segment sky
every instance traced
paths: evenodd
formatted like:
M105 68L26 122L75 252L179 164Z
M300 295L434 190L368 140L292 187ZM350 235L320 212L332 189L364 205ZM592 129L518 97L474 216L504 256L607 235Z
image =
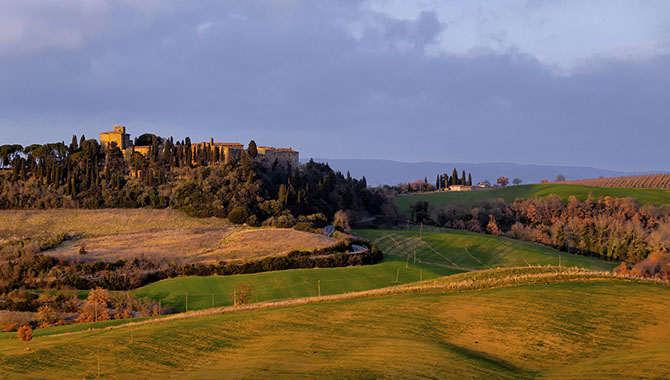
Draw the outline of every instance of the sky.
M670 170L670 0L573 0L502 1L398 0L281 0L197 1L177 0L0 0L0 144L29 144L71 140L73 133L92 138L120 123L135 137L145 132L182 139L246 142L253 139L260 145L291 147L308 157L389 159L410 162L512 162L524 164L576 165L631 171Z

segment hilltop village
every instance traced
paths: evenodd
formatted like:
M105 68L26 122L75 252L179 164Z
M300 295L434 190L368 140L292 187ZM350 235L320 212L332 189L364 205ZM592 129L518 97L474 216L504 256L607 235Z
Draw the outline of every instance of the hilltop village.
M100 145L106 150L113 142L120 149L126 159L130 159L133 153L139 153L146 157L149 155L152 145L152 141L138 141L137 139L133 142L125 126L115 125L112 131L100 133ZM197 160L198 152L207 152L207 154L220 159L226 163L240 159L244 148L243 144L239 143L216 142L211 137L209 142L191 143L189 139L183 144L190 146L192 161L193 165L198 164ZM253 158L256 163L267 168L275 167L292 168L297 168L299 165L299 152L289 148L279 148L264 146L259 146L255 148L257 153ZM156 144L159 152L163 152L167 139L156 136Z

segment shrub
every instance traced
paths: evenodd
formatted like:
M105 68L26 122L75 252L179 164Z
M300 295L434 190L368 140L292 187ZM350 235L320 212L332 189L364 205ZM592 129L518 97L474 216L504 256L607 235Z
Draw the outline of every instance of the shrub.
M297 223L294 227L295 230L313 233L318 233L321 231L320 230L313 228L310 223L304 222L299 222L301 223Z
M22 325L30 324L31 320L31 313L21 312L0 311L0 331L4 332L17 331L19 327L24 326Z
M280 228L289 228L293 227L296 223L295 218L289 213L286 214L269 218L262 225L273 227Z
M31 340L33 336L33 332L32 328L28 325L24 325L18 328L18 339L23 342L27 342Z
M337 229L337 230L345 232L349 232L350 230L350 224L349 226L350 219L347 213L342 210L340 210L335 213L333 226Z
M251 288L248 284L242 282L238 282L234 287L232 298L234 305L240 305L247 304L251 302L252 293Z
M246 222L248 217L248 211L246 207L242 206L238 206L234 208L233 208L229 214L228 213L228 217L229 221L235 224L242 224Z
M259 227L260 225L260 223L257 216L253 214L249 216L246 221L246 224L252 227Z
M58 313L55 309L47 305L43 305L38 308L37 314L37 318L40 323L39 327L42 328L60 325L64 323L63 322Z

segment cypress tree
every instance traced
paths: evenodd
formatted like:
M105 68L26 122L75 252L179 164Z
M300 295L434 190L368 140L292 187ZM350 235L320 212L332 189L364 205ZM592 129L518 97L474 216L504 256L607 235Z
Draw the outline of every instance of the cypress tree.
M438 175L437 174L435 186L439 191L441 182L440 180L440 176Z
M456 168L454 168L453 171L451 178L451 185L457 185L458 178L458 174Z
M73 198L77 195L76 182L74 176L71 178L70 185L71 189L70 191L71 195Z
M464 169L462 172L461 186L462 185L466 186L465 185L467 184L466 177L466 173Z
M191 141L189 137L186 137L185 141L184 160L184 165L190 167L192 164L192 158Z
M471 173L468 173L468 179L467 184L468 186L472 186L472 180Z
M258 155L257 146L254 140L251 140L248 145L247 152L252 159L256 157Z
M288 192L287 188L283 183L281 186L280 184L278 195L278 201L286 205L288 201Z
M72 141L69 148L70 150L70 154L75 153L78 149L77 137L75 133L72 138Z

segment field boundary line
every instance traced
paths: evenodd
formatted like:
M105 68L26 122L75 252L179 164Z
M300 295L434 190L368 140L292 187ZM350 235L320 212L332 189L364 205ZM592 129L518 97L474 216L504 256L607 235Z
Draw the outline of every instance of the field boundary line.
M443 255L432 247L430 244L422 240L421 239L421 243L425 245L439 256L445 259L453 264L455 269L458 269L466 271L474 271L477 269L462 267L455 263L454 261Z
M485 264L480 260L476 257L472 255L469 251L467 246L464 246L464 249L469 256L478 262L482 265L487 268L491 268L489 265Z
M536 273L478 280L474 279L466 279L458 281L441 283L435 281L440 279L428 280L418 283L400 285L364 291L345 293L320 297L316 296L255 303L239 306L227 306L175 314L169 316L118 325L37 337L38 339L124 328L183 319L195 318L229 313L271 309L285 307L300 306L314 303L371 297L434 291L451 292L485 290L510 287L580 281L596 281L617 280L670 286L670 282L658 280L619 275L607 272L594 271L577 268L557 268L552 272ZM527 267L504 268L500 270L528 269ZM536 266L532 268L556 268L551 267Z

